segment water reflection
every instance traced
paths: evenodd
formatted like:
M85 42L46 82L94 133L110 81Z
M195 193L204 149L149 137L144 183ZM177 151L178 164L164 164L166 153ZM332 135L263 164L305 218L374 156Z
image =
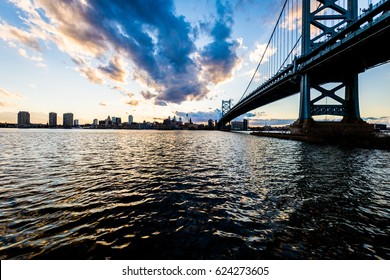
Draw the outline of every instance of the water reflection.
M389 258L389 248L386 241L389 231L390 168L387 164L390 156L387 151L345 150L329 146L316 146L299 142L257 137L236 133L189 131L105 131L83 130L26 130L2 129L0 136L0 174L0 254L1 258L106 259L210 259L315 258Z
M379 168L374 170L366 162L385 156L380 151L358 150L344 150L329 146L318 148L318 146L302 143L300 159L300 167L297 173L299 180L297 181L296 200L300 204L290 216L284 233L278 235L273 244L275 256L282 258L302 258L359 259L366 259L385 258L389 256L390 247L385 244L390 232L389 211L384 209L389 209L388 187L380 184L380 177L388 173L389 169L387 165L376 166ZM377 193L386 194L387 199L380 202L376 199ZM382 209L385 211L369 211L370 208Z

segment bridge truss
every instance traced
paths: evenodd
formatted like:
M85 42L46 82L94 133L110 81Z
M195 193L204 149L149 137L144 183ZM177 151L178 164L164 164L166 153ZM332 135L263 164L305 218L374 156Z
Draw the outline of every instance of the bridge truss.
M358 88L358 74L373 66L390 61L390 51L386 41L390 35L389 20L389 0L383 0L375 5L371 5L358 16L358 9L357 0L286 0L266 47L250 81L238 103L222 116L219 125L223 125L239 115L264 105L300 92L300 109L298 123L306 122L316 115L333 115L342 116L344 121L357 122L361 121L359 111ZM250 92L249 89L256 79L260 81L260 86ZM344 88L344 94L340 93Z

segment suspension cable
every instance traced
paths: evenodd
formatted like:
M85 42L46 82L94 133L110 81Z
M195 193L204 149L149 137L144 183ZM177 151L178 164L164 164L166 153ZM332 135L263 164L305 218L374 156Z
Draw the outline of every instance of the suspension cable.
M280 20L282 16L286 5L288 1L289 0L286 0L280 13L277 21L274 28L270 38L259 62L253 74L249 83L239 101L240 102L243 98L247 92L252 82L253 81L258 69L259 69L261 63L264 58L269 46Z

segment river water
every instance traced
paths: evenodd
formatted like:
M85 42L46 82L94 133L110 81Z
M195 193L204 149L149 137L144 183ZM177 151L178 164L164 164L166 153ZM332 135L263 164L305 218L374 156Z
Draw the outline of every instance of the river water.
M0 259L379 259L390 259L390 151L344 148L317 145L286 140L256 137L247 134L213 131L87 130L0 129Z

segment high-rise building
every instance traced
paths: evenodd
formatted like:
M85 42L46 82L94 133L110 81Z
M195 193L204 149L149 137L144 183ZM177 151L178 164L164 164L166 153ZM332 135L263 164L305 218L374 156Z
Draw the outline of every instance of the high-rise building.
M121 124L121 118L117 117L112 117L112 124L117 125L117 126Z
M20 111L19 110L17 118L18 118L17 124L18 122L18 127L22 127L29 126L30 124L30 113L26 111Z
M243 119L243 130L246 130L244 131L248 130L248 128L249 124L248 119Z
M105 121L105 126L113 125L112 124L112 122L110 117L109 115Z
M231 124L231 129L234 130L243 130L243 122L241 121L232 121Z
M98 119L94 119L93 122L94 127L95 126L99 125L99 123Z
M53 112L50 112L49 115L49 127L56 127L57 125L57 113Z
M128 123L131 124L134 122L133 116L131 115L129 115L128 118Z
M77 127L79 126L79 121L80 120L76 119L74 121L74 126Z
M73 113L64 113L63 116L63 127L64 127L68 128L73 126Z

